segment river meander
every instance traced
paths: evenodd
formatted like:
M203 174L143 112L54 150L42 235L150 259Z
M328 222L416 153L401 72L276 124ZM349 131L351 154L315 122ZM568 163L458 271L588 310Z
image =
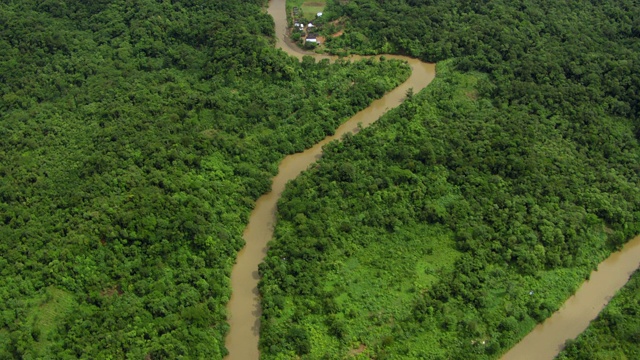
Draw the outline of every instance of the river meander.
M232 296L228 304L230 330L225 345L230 354L225 359L250 360L259 359L258 345L261 310L257 285L259 280L258 267L266 255L267 243L271 240L276 219L276 205L288 181L294 179L320 157L324 145L331 141L342 138L345 134L356 132L359 127L367 127L389 110L399 105L411 87L416 93L428 85L435 78L435 65L403 56L384 55L388 58L404 60L411 66L412 72L408 80L342 124L335 133L303 152L287 156L279 165L278 173L272 180L272 190L258 199L243 235L246 245L239 253L231 275ZM624 285L633 271L638 267L640 259L640 236L626 244L622 251L614 254L599 265L599 271L592 273L590 281L584 283L577 293L568 300L558 312L537 327L509 352L502 359L551 359L558 353L565 341L578 335L599 312L620 287ZM271 0L267 12L274 18L277 42L277 47L300 59L305 55L310 55L318 60L327 58L334 61L334 57L305 52L293 45L286 37L286 15L285 0ZM355 56L350 58L354 60L363 58Z
M229 352L227 359L250 360L259 358L258 344L260 320L260 306L258 289L258 266L266 256L267 244L271 238L276 217L276 205L287 182L295 178L319 158L323 146L331 141L342 138L345 134L357 131L359 127L367 127L390 109L399 105L411 87L416 93L427 86L435 76L435 64L427 63L407 57L386 54L387 59L400 59L408 62L412 71L410 77L404 83L374 102L341 125L332 136L328 137L303 152L287 156L279 165L277 177L272 178L272 190L258 199L243 235L247 245L239 253L231 275L232 295L228 305L230 330L225 344ZM285 0L271 0L268 11L275 19L277 46L289 54L300 59L305 55L312 55L316 60L327 59L334 60L335 57L304 52L285 39L287 23L286 19ZM348 59L357 60L364 57L353 56Z

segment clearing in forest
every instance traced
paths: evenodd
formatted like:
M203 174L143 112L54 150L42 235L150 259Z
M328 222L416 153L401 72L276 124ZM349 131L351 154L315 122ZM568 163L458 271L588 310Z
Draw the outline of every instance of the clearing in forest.
M30 307L26 322L32 326L31 335L34 339L38 353L43 354L47 353L52 340L56 334L56 328L61 318L71 311L75 303L72 293L50 286L46 290L43 296L34 301L39 305Z
M287 2L287 4L291 9L296 8L300 9L301 14L292 14L296 17L300 17L310 21L316 18L316 14L323 11L326 5L326 0L314 1L292 0Z

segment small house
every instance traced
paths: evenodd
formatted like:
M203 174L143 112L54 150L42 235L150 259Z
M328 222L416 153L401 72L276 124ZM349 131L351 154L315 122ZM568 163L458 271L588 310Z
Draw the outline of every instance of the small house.
M308 34L305 40L306 42L317 43L318 43L317 35L315 34Z
M320 17L324 14L322 12L318 12L317 15L317 17Z

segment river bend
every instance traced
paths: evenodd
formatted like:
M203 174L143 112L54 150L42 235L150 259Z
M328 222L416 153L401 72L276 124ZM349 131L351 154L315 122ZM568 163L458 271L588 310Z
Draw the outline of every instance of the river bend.
M238 254L231 276L232 295L227 307L230 329L225 345L229 352L226 360L258 360L260 355L258 348L261 308L258 288L258 266L263 260L267 251L267 243L271 240L276 219L276 205L288 181L294 179L320 157L323 145L370 125L385 113L402 102L408 90L412 88L416 93L428 85L435 78L435 64L421 62L416 59L395 55L384 55L388 58L407 61L413 71L407 81L346 121L331 135L303 152L290 155L284 158L278 168L278 174L273 178L271 191L258 199L243 235L246 245ZM633 271L638 268L640 257L640 236L629 242L620 252L613 254L599 265L599 271L592 273L589 281L584 283L577 293L568 300L559 311L536 328L504 356L502 360L519 359L551 359L557 355L566 340L577 336L600 311L619 288L625 284ZM285 0L271 0L267 11L275 20L276 46L300 60L305 55L312 55L316 60L327 59L335 61L336 57L306 52L291 43L286 34L287 26ZM349 59L358 60L366 57L354 56Z
M227 307L229 315L230 332L227 336L225 345L229 352L226 360L250 360L259 359L258 343L261 311L257 286L259 280L258 267L266 255L267 243L271 240L276 219L276 205L287 182L295 178L319 158L323 146L333 140L342 138L345 134L357 131L359 127L365 128L374 122L390 109L400 105L410 88L417 92L427 86L435 76L435 64L421 62L416 59L394 55L384 55L389 59L398 59L407 61L411 68L411 75L405 82L383 96L345 122L330 136L301 153L292 154L284 158L278 168L278 174L273 178L271 191L258 198L243 234L246 244L239 253L231 275L231 284L232 294ZM312 55L316 60L325 59L335 60L335 57L302 51L290 42L286 36L287 23L286 18L285 0L272 0L267 11L275 19L277 47L301 60L304 55ZM366 57L354 56L348 59L357 60Z

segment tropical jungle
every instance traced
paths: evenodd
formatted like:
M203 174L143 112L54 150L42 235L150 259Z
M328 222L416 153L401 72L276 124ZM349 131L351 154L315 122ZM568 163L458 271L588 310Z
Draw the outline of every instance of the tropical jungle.
M407 100L371 127L327 147L320 162L288 186L280 202L275 236L261 270L262 317L261 344L264 359L306 358L310 359L363 358L388 359L496 359L558 308L602 260L640 231L640 4L622 0L592 2L399 0L395 1L328 0L321 23L329 24L322 52L373 54L395 52L438 62L436 80L423 91L407 93ZM630 322L624 333L632 340L636 335ZM340 36L329 36L341 25Z
M256 198L267 191L281 157L306 148L331 133L339 124L408 77L409 67L398 61L339 62L331 64L306 57L301 63L273 47L274 22L263 10L264 1L237 2L124 0L110 1L0 1L0 345L0 359L179 359L221 359L226 352L223 340L228 328L225 307L230 295L229 274L238 250L243 246L242 231Z
M420 92L409 91L404 102L371 127L328 146L318 163L289 185L279 204L275 237L260 271L262 304L261 351L264 359L337 359L349 357L384 359L496 359L560 306L598 263L640 231L640 3L632 0L571 1L327 0L317 31L327 39L317 50L341 55L399 53L438 63L436 81ZM257 198L268 190L281 158L317 143L345 120L408 78L410 68L400 61L299 61L274 48L274 22L265 12L266 1L134 0L3 0L0 4L0 359L197 359L221 359L225 356L226 306L230 296L229 273L243 242L242 231ZM636 276L581 339L570 343L560 358L581 358L586 342L600 354L634 354L635 339Z

